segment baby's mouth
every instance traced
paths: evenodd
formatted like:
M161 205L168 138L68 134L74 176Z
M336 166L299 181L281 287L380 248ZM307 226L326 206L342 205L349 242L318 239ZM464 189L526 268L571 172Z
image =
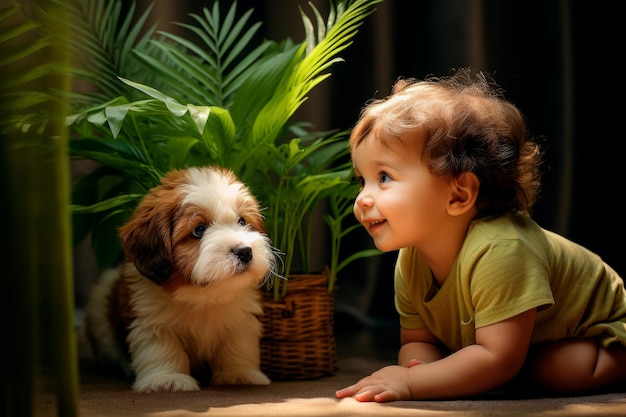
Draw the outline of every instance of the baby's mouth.
M382 219L378 220L372 221L368 223L368 227L370 230L377 227L378 226L386 222L386 220L385 219Z

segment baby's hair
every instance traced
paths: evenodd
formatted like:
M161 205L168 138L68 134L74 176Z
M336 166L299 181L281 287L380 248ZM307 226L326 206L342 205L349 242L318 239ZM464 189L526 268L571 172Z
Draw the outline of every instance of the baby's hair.
M350 144L351 150L368 137L386 144L395 139L404 143L415 136L410 134L422 128L427 137L422 156L434 175L454 178L465 172L473 172L481 182L476 205L479 217L519 211L529 212L536 201L540 186L540 175L541 153L538 145L528 130L524 116L515 106L504 98L503 91L491 77L482 72L473 72L468 68L461 68L448 76L440 77L431 76L422 81L414 79L398 79L388 97L371 101L363 109L359 120L351 133Z

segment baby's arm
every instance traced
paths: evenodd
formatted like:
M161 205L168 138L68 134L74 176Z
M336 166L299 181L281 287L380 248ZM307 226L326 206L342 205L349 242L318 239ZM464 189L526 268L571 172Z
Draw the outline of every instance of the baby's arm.
M442 359L409 367L399 366L390 366L383 368L353 385L337 391L337 397L342 398L352 396L359 401L371 401L382 402L400 400L444 398L468 396L488 392L515 376L522 367L529 346L536 313L533 309L501 322L481 328L476 330L476 344L468 346ZM413 341L413 347L407 346L398 358L408 363L412 359L410 355L416 352L424 354L424 342ZM419 361L428 362L427 357L415 357Z
M412 361L416 361L422 364L436 361L442 359L447 353L440 341L433 335L431 331L426 328L412 330L401 328L400 341L401 347L398 356L398 364L402 366L409 367Z

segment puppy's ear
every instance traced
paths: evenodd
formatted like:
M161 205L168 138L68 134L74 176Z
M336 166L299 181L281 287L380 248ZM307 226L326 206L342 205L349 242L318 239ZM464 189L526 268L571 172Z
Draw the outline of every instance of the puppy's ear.
M246 215L245 218L249 225L257 231L263 234L266 234L264 219L261 213L258 201L256 199L251 193L247 186L242 185L239 204L243 209Z
M228 179L230 184L237 183L240 185L240 191L238 194L238 199L237 203L244 216L247 223L254 229L262 234L266 234L266 232L263 215L262 215L259 203L247 185L241 182L231 170L223 168L219 173L223 176Z
M128 260L132 262L141 274L158 284L162 285L169 277L172 271L173 260L172 255L172 216L178 205L177 195L168 187L160 186L151 190L143 199L133 214L129 222L120 228L119 234L122 242L122 246Z
M249 219L247 219L252 227L259 232L266 235L266 231L263 218L259 211L255 211L250 214L250 215Z

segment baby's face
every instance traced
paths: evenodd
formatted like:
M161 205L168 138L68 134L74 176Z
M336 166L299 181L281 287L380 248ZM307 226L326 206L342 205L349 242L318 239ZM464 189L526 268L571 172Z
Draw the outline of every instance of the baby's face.
M450 197L450 190L445 180L431 174L421 155L426 133L420 133L397 140L388 141L384 144L374 138L368 138L352 149L352 158L356 176L361 184L361 189L355 201L354 208L355 217L366 229L374 241L377 248L383 251L391 251L406 247L435 243L448 216L446 210Z

